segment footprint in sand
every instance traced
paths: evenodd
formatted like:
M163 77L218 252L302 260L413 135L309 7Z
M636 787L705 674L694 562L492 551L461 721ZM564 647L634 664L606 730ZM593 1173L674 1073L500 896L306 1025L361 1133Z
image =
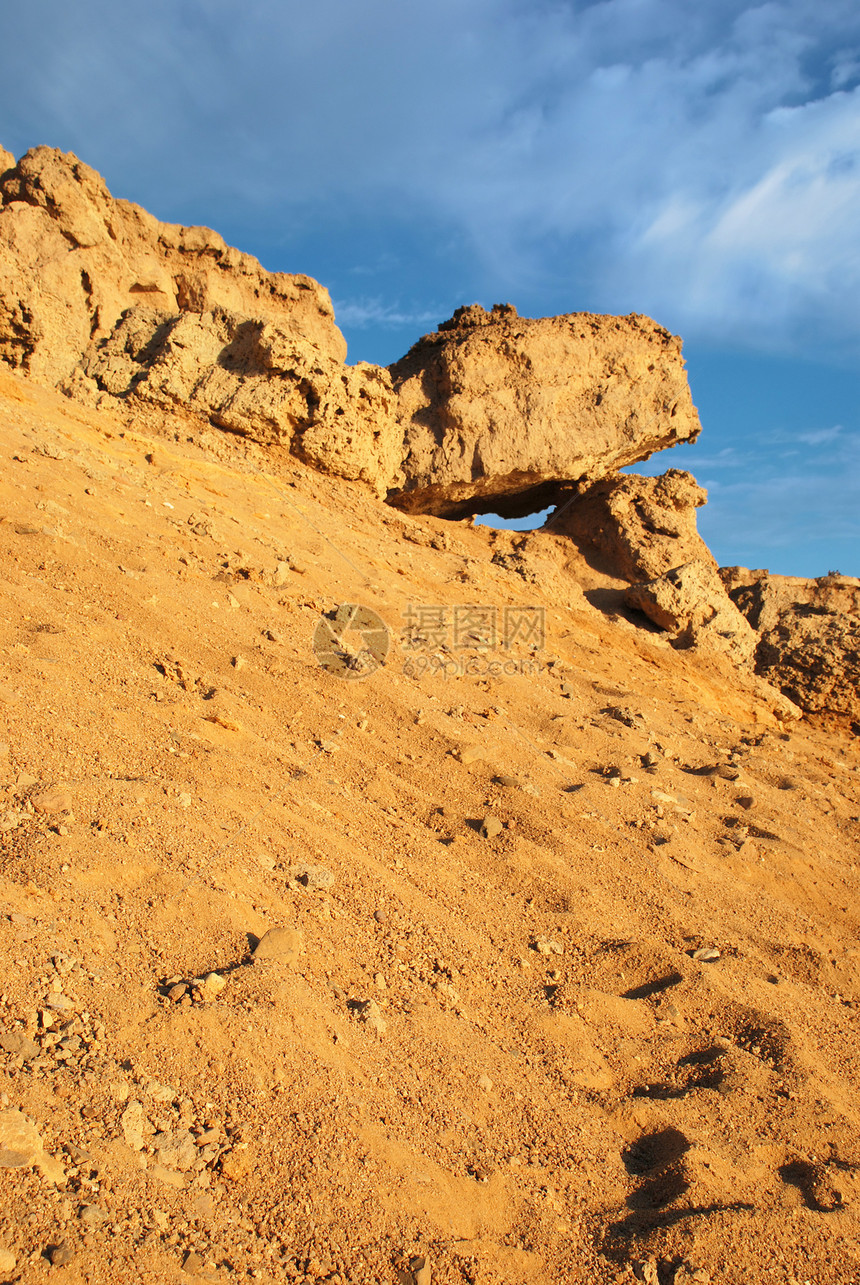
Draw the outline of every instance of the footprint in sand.
M627 1199L627 1206L634 1209L660 1209L688 1191L690 1183L683 1159L691 1145L685 1135L675 1128L670 1127L643 1136L628 1146L622 1154L622 1160L629 1175L642 1179L636 1190Z

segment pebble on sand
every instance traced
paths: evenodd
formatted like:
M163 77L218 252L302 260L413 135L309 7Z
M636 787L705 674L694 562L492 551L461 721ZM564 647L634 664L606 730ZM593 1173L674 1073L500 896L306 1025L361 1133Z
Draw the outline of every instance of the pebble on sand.
M431 1279L431 1272L429 1260L424 1255L417 1255L410 1258L408 1267L397 1268L396 1279L399 1285L430 1285Z
M71 795L67 790L57 787L50 787L31 796L32 805L36 812L46 815L69 814L72 810L72 800Z
M74 1009L74 1001L67 996L60 993L51 993L45 1000L47 1007L59 1012L68 1012Z
M29 1060L37 1056L40 1051L39 1044L18 1031L0 1033L0 1049L14 1056L21 1056L25 1060Z
M380 1035L384 1034L387 1029L387 1024L382 1016L379 1006L376 1001L372 1000L357 1001L352 1004L353 1010L361 1021Z
M430 1285L431 1281L431 1270L429 1261L423 1254L410 1259L410 1269L414 1285Z
M717 960L721 957L720 951L714 947L703 947L696 950L692 953L692 958L697 961L702 962L713 962Z
M268 930L259 941L253 952L253 960L278 960L284 963L291 965L296 963L302 948L302 935L297 929L286 927L277 927Z
M47 1255L52 1266L66 1266L72 1263L75 1257L73 1249L65 1240L59 1244L49 1248Z
M299 884L308 889L324 889L332 886L335 880L334 874L327 868L323 866L305 863L298 863L293 869L293 876Z
M62 1164L45 1150L38 1130L18 1109L10 1108L0 1112L0 1168L21 1168L38 1167L50 1181L60 1184L66 1180Z
M541 956L562 955L564 952L564 948L563 943L549 938L540 937L535 939L534 944L534 948Z
M482 837L486 839L491 839L496 837L503 831L503 824L499 819L491 815L487 815L483 821L480 830Z
M197 1276L203 1273L205 1264L200 1255L193 1251L189 1251L186 1255L181 1269L188 1275L193 1276Z
M210 972L201 980L200 985L210 996L214 996L220 993L227 985L227 979L217 972Z
M183 1189L187 1183L182 1173L172 1170L161 1164L153 1164L148 1168L147 1172L154 1178L166 1185L179 1189Z

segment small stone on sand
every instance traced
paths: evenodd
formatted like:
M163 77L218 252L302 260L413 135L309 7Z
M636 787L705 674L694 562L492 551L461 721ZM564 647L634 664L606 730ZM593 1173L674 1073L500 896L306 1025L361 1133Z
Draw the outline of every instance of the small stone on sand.
M253 952L253 960L278 960L284 963L291 965L297 962L302 946L302 935L297 929L286 927L276 927L268 930L259 941Z

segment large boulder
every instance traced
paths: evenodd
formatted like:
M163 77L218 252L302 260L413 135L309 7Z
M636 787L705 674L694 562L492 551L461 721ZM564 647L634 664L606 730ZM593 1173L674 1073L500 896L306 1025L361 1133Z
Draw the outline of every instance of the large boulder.
M748 665L752 662L758 640L756 633L728 596L718 572L711 561L696 560L670 570L650 582L632 585L625 594L626 605L642 612L662 629L672 634L674 646L724 653L738 664Z
M605 479L583 488L564 503L546 523L546 530L572 539L590 562L606 573L629 582L653 580L675 567L694 561L706 562L716 569L716 562L697 531L695 510L707 502L707 493L689 472L673 469L657 477L622 475Z
M0 179L9 170L14 169L16 162L14 155L6 149L0 145Z
M767 571L735 567L722 569L720 573L730 596L760 637L755 659L756 671L809 713L839 715L860 726L860 579L833 574L812 579L772 575Z
M645 316L612 317L578 314L535 320L520 318L513 307L499 304L489 313L477 306L462 308L391 367L404 433L404 484L389 494L389 502L404 510L453 517L491 511L515 517L555 502L561 484L602 478L665 447L697 438L700 428L685 372L680 340Z

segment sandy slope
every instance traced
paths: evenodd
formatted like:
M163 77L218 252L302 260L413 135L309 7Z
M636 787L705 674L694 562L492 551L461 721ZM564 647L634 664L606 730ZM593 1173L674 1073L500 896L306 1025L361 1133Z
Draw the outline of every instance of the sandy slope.
M2 992L0 1070L1 1279L27 1281L322 1280L427 1282L412 1258L427 1256L434 1282L584 1282L710 1280L728 1285L860 1282L860 1119L857 1048L860 983L856 854L860 787L856 743L805 723L783 729L757 692L727 664L678 653L612 610L621 589L573 559L558 536L517 536L393 513L363 490L280 460L275 479L261 454L214 432L193 443L182 420L125 424L0 373L1 710L8 749L0 826ZM544 649L402 649L409 608L468 605L546 608ZM310 649L319 614L347 600L375 608L393 631L388 662L358 682L326 673ZM285 957L248 962L258 939L276 925L297 929ZM36 1126L45 1149L22 1142L19 1110ZM177 989L215 969L227 985ZM524 672L491 675L487 662L506 659ZM495 838L479 833L488 815L503 823Z

